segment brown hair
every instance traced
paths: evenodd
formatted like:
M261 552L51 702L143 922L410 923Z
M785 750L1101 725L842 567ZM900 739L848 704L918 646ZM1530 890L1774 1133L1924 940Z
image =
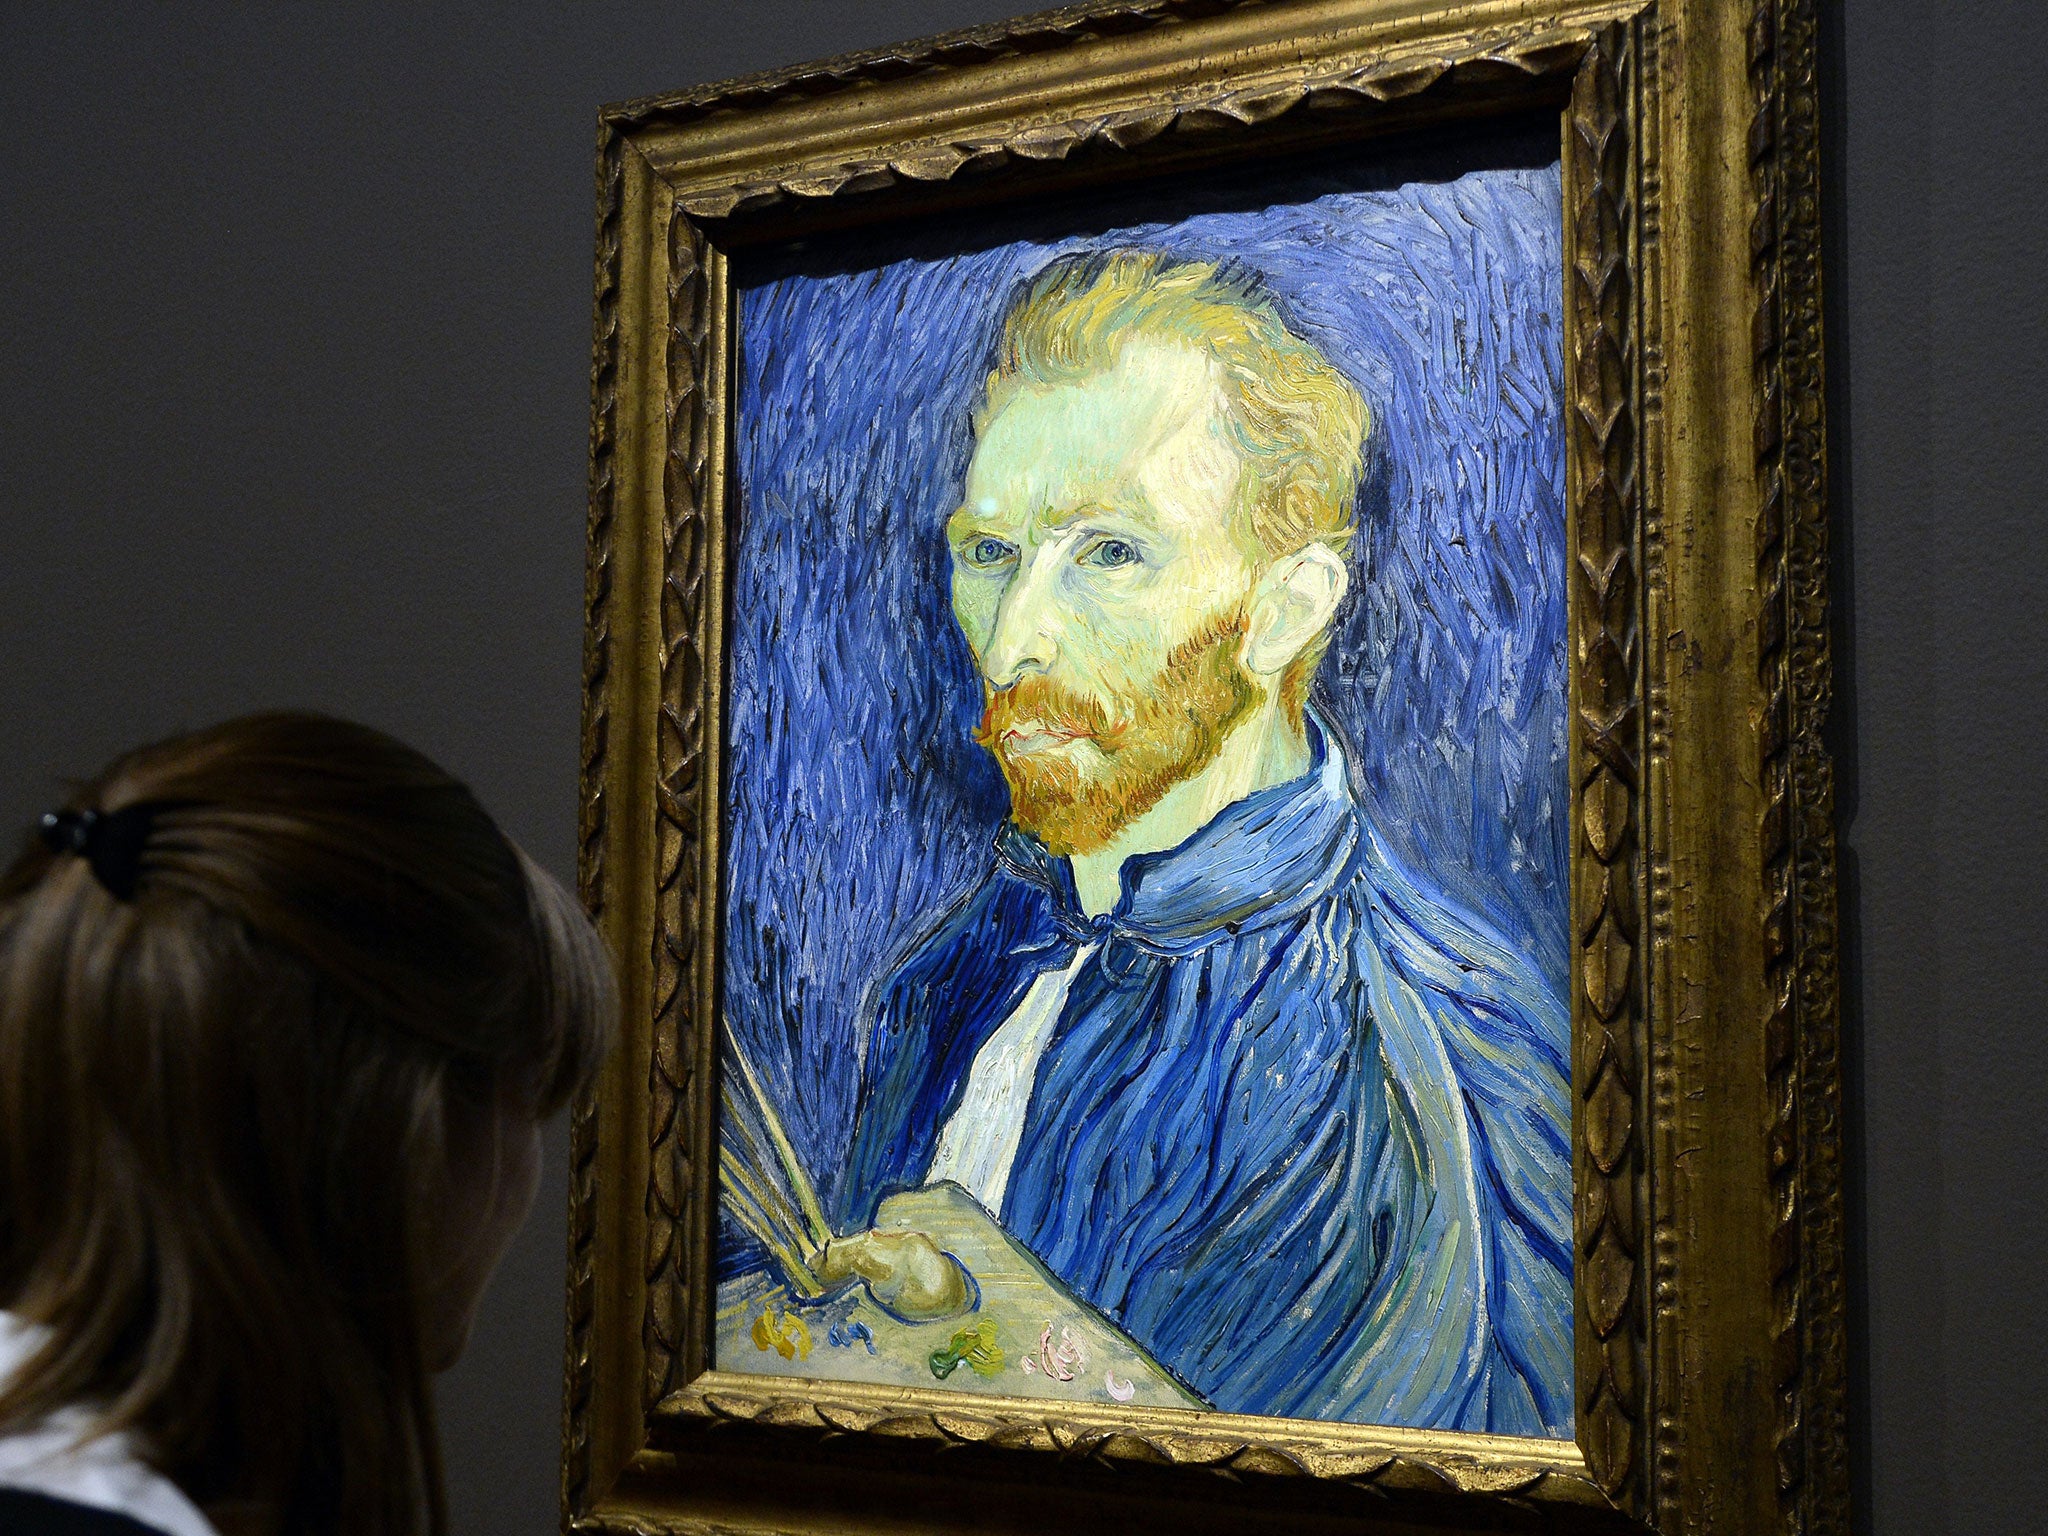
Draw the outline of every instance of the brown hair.
M467 788L411 748L366 727L308 714L267 714L231 722L127 754L72 799L75 810L159 805L141 850L131 899L116 898L87 860L31 843L0 882L0 1305L52 1333L0 1395L0 1425L29 1422L69 1401L98 1404L97 1430L135 1429L153 1460L204 1508L259 1510L282 1531L408 1533L446 1526L419 1307L426 1199L447 1165L449 1110L515 1091L537 1119L553 1112L589 1077L609 1037L615 998L602 944L571 897L504 837Z

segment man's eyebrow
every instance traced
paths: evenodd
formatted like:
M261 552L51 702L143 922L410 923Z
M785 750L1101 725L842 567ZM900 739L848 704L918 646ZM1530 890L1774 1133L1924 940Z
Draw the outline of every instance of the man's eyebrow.
M1042 513L1033 520L1047 531L1056 532L1086 520L1098 518L1129 522L1147 528L1156 528L1157 520L1149 506L1144 505L1141 499L1130 505L1114 507L1094 502Z
M1157 529L1158 519L1142 499L1130 505L1113 507L1097 502L1088 502L1061 508L1042 507L1021 520L1005 509L982 509L969 504L960 505L949 516L945 525L946 538L956 541L977 533L1015 536L1021 522L1045 534L1059 533L1078 523L1093 519L1105 519L1132 524L1147 530Z
M968 505L960 505L946 519L945 532L948 539L957 539L975 531L997 531L1009 526L1015 519L1005 517L1000 510L984 510Z

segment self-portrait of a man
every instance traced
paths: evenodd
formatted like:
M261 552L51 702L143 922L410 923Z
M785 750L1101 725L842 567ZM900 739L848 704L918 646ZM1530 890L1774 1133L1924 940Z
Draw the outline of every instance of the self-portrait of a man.
M1571 1206L1563 909L1562 549L1556 174L1497 171L846 274L784 277L742 297L743 407L725 1009L729 1034L720 1367L949 1386L1019 1396L1176 1402L1234 1412L1526 1434L1571 1433Z

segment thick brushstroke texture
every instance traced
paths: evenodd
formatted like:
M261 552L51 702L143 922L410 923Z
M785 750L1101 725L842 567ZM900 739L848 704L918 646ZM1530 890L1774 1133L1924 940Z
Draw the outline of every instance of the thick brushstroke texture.
M1007 808L999 774L969 737L980 707L978 680L948 608L942 524L956 504L972 443L969 422L994 328L1014 285L1059 253L1089 245L1142 244L1201 258L1237 257L1265 275L1297 328L1361 385L1377 417L1352 589L1318 683L1323 707L1348 741L1377 830L1404 863L1422 868L1565 990L1565 840L1560 185L1554 170L1504 171L1122 230L1086 240L1031 243L841 275L785 277L741 294L740 529L733 577L725 1017L783 1107L791 1136L827 1194L838 1194L872 989L989 867L989 840Z
M970 1077L1025 985L1091 947L1042 1062L999 1215L1003 1227L1205 1400L1226 1411L1526 1434L1571 1433L1569 1094L1565 1002L1517 955L1392 854L1358 808L1345 757L1324 722L1312 720L1310 771L1233 803L1180 847L1128 859L1117 908L1090 918L1077 902L1070 864L1012 825L1001 833L994 873L892 977L878 1009L840 1224L867 1226L878 1198L928 1180L937 1131L960 1113Z

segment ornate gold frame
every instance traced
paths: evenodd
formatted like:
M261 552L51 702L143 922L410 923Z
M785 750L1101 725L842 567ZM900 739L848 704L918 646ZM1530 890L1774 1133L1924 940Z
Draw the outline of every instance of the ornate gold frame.
M578 1531L1052 1531L1120 1524L1223 1531L1326 1529L1369 1514L1378 1528L1836 1532L1846 1529L1839 1044L1831 771L1822 740L1830 671L1812 0L1138 0L1103 3L605 110L600 126L581 846L581 890L624 963L625 1042L574 1122L563 1490L565 1526ZM1573 1443L1140 1409L1103 1410L719 1373L708 1368L725 565L732 365L730 253L747 243L1511 110L1557 111L1565 170L1573 685L1578 1440Z

